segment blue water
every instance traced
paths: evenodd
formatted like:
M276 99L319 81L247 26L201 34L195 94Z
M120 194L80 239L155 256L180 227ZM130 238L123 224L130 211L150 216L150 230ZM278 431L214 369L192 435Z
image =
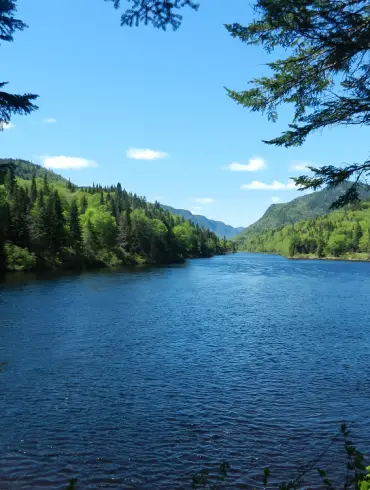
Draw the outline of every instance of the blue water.
M289 261L277 256L238 254L208 259L191 260L186 265L111 273L92 273L39 280L9 281L0 286L0 361L9 362L0 376L0 489L64 489L68 478L77 477L83 490L103 488L118 489L167 489L190 488L191 475L203 468L214 469L221 460L228 460L232 467L226 488L250 488L261 480L262 469L269 464L276 478L294 477L296 466L308 461L325 447L343 420L353 423L356 439L363 450L370 451L370 264L322 261ZM325 459L337 464L336 447ZM308 477L309 488L315 488L314 477Z

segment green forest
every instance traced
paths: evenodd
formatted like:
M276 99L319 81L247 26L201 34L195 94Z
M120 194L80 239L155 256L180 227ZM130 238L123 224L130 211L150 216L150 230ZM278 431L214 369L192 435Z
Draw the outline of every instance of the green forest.
M162 209L158 202L151 204L143 198L124 190L119 182L116 186L104 187L94 184L90 187L80 188L59 176L43 168L24 161L8 160L0 162L8 169L1 174L0 191L0 271L13 271L60 269L77 269L95 267L115 267L147 263L160 264L179 262L192 257L206 257L226 253L233 245L225 239L221 240L213 233Z
M370 201L362 201L322 216L297 222L273 229L269 229L259 233L252 233L237 237L238 248L245 251L275 253L290 257L323 258L340 258L364 260L370 259Z

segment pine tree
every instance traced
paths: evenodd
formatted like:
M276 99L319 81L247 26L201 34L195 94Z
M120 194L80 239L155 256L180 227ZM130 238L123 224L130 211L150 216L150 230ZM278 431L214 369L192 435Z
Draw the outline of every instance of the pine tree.
M8 169L5 177L4 184L8 194L9 198L12 198L14 194L17 185L16 180L14 169L12 165L8 168Z
M50 219L50 239L54 255L58 254L61 250L62 246L65 245L66 235L65 224L66 224L64 215L62 205L58 191L54 190L49 197L49 204L48 208L49 214L48 218Z
M29 220L29 215L30 201L26 190L22 187L15 186L14 191L14 195L9 201L10 222L9 233L9 239L16 245L22 247L28 247L30 243L29 230L30 221Z
M260 46L270 55L275 50L284 55L268 62L268 72L263 76L252 80L250 88L240 92L228 90L229 96L239 104L253 111L265 114L270 121L277 121L279 109L286 103L292 106L292 119L287 129L279 136L264 142L271 145L293 147L302 145L308 136L315 132L339 125L352 125L357 126L370 124L370 74L369 55L370 51L369 34L370 11L368 2L360 0L256 0L254 11L257 16L245 27L238 23L225 25L231 36L249 45ZM294 179L300 190L311 188L315 190L323 186L335 187L349 180L353 184L333 203L333 207L340 207L359 200L359 185L370 176L370 159L362 163L348 163L337 167L330 165L317 168L310 165L311 176L304 175Z
M96 231L90 219L88 219L86 226L86 231L84 239L84 248L86 255L90 260L94 260L98 249L98 239Z
M48 245L48 236L46 226L46 215L45 200L42 188L38 194L38 196L32 215L31 225L30 229L31 237L31 250L37 254L37 255L42 256L47 249Z
M88 201L85 195L84 194L81 200L80 209L80 213L81 215L85 214L86 210L88 206Z
M75 250L78 255L81 253L83 240L82 237L82 233L79 218L78 208L76 198L71 203L70 207L69 216L69 242L71 247Z
M359 222L357 222L355 227L353 231L353 250L354 252L358 252L359 250L359 246L360 240L362 236L363 235L361 226Z
M47 173L45 172L43 180L43 192L44 196L48 196L50 191L50 189L48 181Z
M30 188L30 192L29 194L31 206L34 204L37 198L37 187L35 174L33 174Z
M121 215L119 219L119 224L118 228L117 241L119 248L127 253L132 253L132 227L131 223L130 212L126 209Z

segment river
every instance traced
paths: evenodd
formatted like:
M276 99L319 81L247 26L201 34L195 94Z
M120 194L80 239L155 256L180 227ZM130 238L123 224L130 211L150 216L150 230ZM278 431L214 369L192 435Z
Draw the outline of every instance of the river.
M335 261L290 261L278 256L251 254L238 254L189 261L183 265L118 272L98 272L36 280L10 280L0 285L0 361L8 362L0 376L0 489L65 489L68 478L77 477L83 490L103 488L118 489L171 489L190 488L191 476L204 466L212 469L224 459L232 465L226 488L240 488L260 482L263 468L269 465L277 478L294 476L296 467L309 460L324 448L344 420L353 424L356 439L363 450L370 451L370 264Z

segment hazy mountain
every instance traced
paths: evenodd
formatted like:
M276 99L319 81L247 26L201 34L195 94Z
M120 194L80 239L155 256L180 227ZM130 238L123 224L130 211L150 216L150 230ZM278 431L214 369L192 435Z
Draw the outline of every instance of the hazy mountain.
M301 220L310 219L328 213L331 204L346 191L351 184L345 181L341 186L333 189L326 188L297 198L287 203L282 203L274 204L269 207L261 218L251 225L245 228L239 236L244 237L251 233L259 233L269 229L277 228L287 224L297 222ZM360 190L360 197L364 200L370 198L370 191L366 186L362 186Z
M190 211L181 209L176 209L166 205L160 205L165 209L172 213L183 217L187 220L191 221L195 224L197 224L201 227L208 229L214 232L217 236L221 237L225 237L229 239L234 238L239 234L245 229L242 227L238 227L236 228L219 221L211 220L201 215L193 215Z

